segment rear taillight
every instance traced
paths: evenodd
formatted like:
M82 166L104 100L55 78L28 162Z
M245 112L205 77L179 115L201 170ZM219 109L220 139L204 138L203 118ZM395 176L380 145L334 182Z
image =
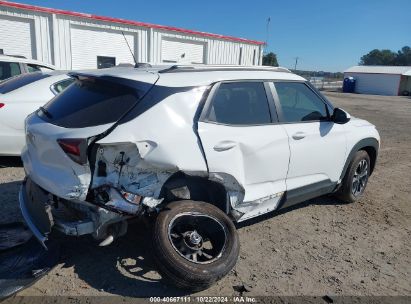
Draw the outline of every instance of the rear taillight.
M4 103L0 103L0 108L4 107L6 105Z
M59 145L66 154L74 161L82 165L87 163L87 139L58 139L57 141Z

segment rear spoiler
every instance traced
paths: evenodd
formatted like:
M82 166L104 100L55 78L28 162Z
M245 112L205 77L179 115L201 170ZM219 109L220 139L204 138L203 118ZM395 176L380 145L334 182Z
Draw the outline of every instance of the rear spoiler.
M153 86L156 81L154 83L150 83L136 80L108 75L105 74L101 75L91 74L80 72L69 72L68 75L69 76L76 79L80 81L104 81L113 83L126 86L135 89L142 90L146 92Z

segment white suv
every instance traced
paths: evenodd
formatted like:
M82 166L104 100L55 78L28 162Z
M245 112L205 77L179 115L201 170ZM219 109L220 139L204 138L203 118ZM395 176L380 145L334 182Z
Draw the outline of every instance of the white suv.
M153 230L153 248L160 272L174 284L180 287L197 290L205 288L224 275L235 265L239 250L239 241L233 222L239 222L325 194L334 193L347 202L353 202L362 195L376 162L380 138L375 126L364 120L352 118L343 110L336 108L304 79L283 68L215 66L171 66L173 67L117 68L71 74L77 81L26 120L27 143L22 156L27 177L20 194L21 210L28 225L44 246L52 227L68 235L91 234L105 246L127 231L127 220L145 215L156 215Z
M1 55L0 53L0 82L9 78L22 74L34 72L49 72L55 70L55 66L48 64L35 60L31 59L27 59L21 56Z

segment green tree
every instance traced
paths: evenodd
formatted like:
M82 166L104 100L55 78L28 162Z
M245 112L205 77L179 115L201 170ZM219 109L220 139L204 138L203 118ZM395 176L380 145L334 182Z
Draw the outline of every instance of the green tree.
M400 51L399 49L395 62L396 60L396 65L407 66L411 66L411 48L408 46L404 46Z
M388 66L386 65L401 66L411 66L411 49L409 46L405 46L397 52L392 51L387 49L383 50L375 49L371 51L367 54L361 57L360 65L383 65Z
M397 54L393 52L390 50L381 50L375 49L373 50L367 54L361 57L360 65L394 65Z
M262 64L265 66L271 66L278 67L277 55L275 53L271 52L264 55L263 56Z

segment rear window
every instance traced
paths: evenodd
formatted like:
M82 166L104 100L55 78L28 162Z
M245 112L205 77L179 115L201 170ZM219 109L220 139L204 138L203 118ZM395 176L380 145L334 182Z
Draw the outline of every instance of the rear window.
M133 107L148 89L149 84L133 81L133 86L125 85L121 83L93 78L89 78L81 80L77 80L65 90L54 98L44 106L44 110L39 110L38 115L43 119L53 124L68 128L80 128L101 125L115 122L120 119L123 114Z
M51 75L48 75L40 73L31 73L29 74L23 74L4 81L0 83L0 94L5 94L15 90L32 83L39 80L49 77Z

